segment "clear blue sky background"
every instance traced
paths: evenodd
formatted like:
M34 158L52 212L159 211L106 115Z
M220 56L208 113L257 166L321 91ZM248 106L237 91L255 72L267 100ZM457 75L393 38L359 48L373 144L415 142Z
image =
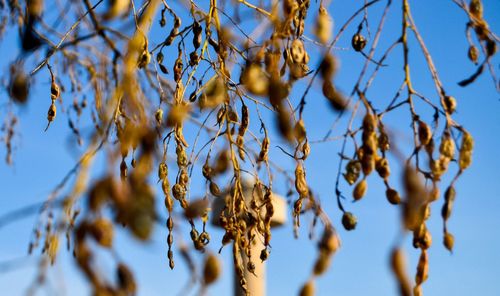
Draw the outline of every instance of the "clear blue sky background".
M457 184L457 197L449 227L456 240L454 255L450 255L441 244L442 239L440 211L442 199L435 203L429 226L435 242L429 252L430 257L429 278L423 285L425 295L474 295L493 296L500 295L500 239L497 232L500 227L500 158L498 154L500 142L500 99L488 74L482 75L477 82L464 89L455 84L476 69L466 58L467 45L464 33L466 16L452 1L411 0L414 18L426 42L448 92L458 99L457 121L463 124L473 135L476 143L473 164ZM399 230L399 211L386 202L382 185L379 179L371 176L368 195L358 204L345 203L347 208L358 216L359 222L356 231L348 233L338 226L343 245L335 257L330 270L317 281L317 295L397 295L396 285L388 267L388 255ZM0 163L0 215L26 205L45 200L53 187L73 165L78 156L63 115L45 134L48 80L45 73L37 76L37 88L32 92L30 105L19 109L21 133L14 156L14 165L10 167ZM189 277L181 258L177 257L175 271L170 271L166 257L166 230L157 226L153 241L146 244L137 242L124 232L118 233L119 256L135 270L139 285L139 295L183 295L184 284ZM272 253L267 265L267 295L295 295L302 284L309 276L316 254L315 243L308 241L305 226L298 241L293 238L291 222L273 233ZM0 295L22 295L36 277L36 258L25 258L36 216L31 216L0 229ZM334 202L334 183L338 162L336 152L340 145L336 142L312 146L313 152L307 163L309 183L319 195L323 205L333 221L339 226L341 214ZM74 266L69 253L63 250L49 277L50 288L41 290L41 295L89 295L85 281ZM381 74L368 96L379 106L387 105L401 81L401 49L398 48L387 62L391 67ZM305 116L311 140L321 138L335 118L318 92L309 94ZM335 51L342 62L336 83L347 93L357 77L363 58L349 49ZM418 90L434 99L436 95L426 68L415 48L412 52L412 77ZM230 247L222 251L224 269L222 278L208 290L208 295L232 295L232 279ZM337 30L362 1L337 1L330 6ZM380 49L384 48L400 34L400 1L395 1L392 11L398 15L389 19ZM500 0L484 0L485 16L494 32L500 33ZM15 57L17 45L15 39L10 37L0 42L0 70L6 72L8 68L5 57ZM403 110L385 118L395 131L408 131L409 121L407 110ZM405 246L410 259L409 272L413 276L419 252L410 246L412 240L407 236ZM383 1L370 11L372 32L379 18ZM218 250L222 232L212 228L211 250ZM337 45L342 48L349 48L350 37L355 29L353 25ZM278 162L290 167L291 161L283 157L273 145L273 155ZM0 120L5 117L6 92L0 92ZM5 270L3 262L18 258L16 268ZM396 170L391 178L391 184L400 184ZM109 270L108 258L104 255L102 269ZM495 70L499 69L499 57L493 59ZM304 86L299 84L295 89L299 95ZM283 187L277 184L275 190L282 194ZM404 141L411 139L407 134L399 139ZM348 196L350 192L344 184L343 189ZM299 98L291 96L295 104Z

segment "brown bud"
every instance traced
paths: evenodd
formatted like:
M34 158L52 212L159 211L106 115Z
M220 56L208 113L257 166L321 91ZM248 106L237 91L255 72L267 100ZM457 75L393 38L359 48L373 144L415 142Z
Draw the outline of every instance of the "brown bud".
M394 205L400 204L401 200L399 193L395 190L391 188L388 188L386 191L386 197L389 202Z
M477 64L478 61L479 51L476 46L473 45L469 47L468 53L468 57L473 63Z
M376 165L375 168L381 178L386 179L389 177L390 173L390 169L389 164L386 158L380 158L376 161Z
M365 47L367 43L367 42L364 36L359 33L354 34L351 41L351 44L354 50L358 52L363 50Z
M300 291L299 295L302 296L314 296L315 294L315 287L314 282L313 280L309 280L308 282L303 285Z
M217 280L220 275L221 270L220 265L218 258L214 255L212 254L208 254L205 261L204 269L203 274L204 278L203 278L205 285L209 285Z
M355 187L353 191L353 196L354 200L358 201L365 195L367 188L367 183L366 179L362 179Z
M420 144L420 145L424 146L428 144L430 141L432 137L432 132L429 126L424 122L420 120L418 122L418 133Z
M454 245L454 237L451 233L447 232L446 232L444 236L443 243L446 248L447 249L451 252L452 252Z
M342 219L342 223L345 229L349 231L355 229L355 228L357 224L357 220L356 218L352 213L348 212L344 212Z
M449 114L453 114L456 109L457 104L455 98L451 96L444 96L444 105L445 111Z

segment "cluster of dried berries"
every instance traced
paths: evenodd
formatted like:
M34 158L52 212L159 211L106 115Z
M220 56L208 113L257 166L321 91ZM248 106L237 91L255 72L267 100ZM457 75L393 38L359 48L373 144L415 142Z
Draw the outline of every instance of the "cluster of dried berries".
M304 220L312 216L310 238L319 221L323 230L311 277L301 289L300 295L314 295L314 278L325 273L341 243L335 228L306 178L312 142L329 142L329 137L319 141L312 141L306 109L310 88L317 85L337 118L328 136L344 117L349 117L345 130L339 132L342 145L334 191L341 216L337 220L348 231L357 228L358 218L344 207L344 180L352 189L352 200L359 201L368 196L369 177L374 171L384 183L387 201L402 211L403 233L412 233L414 247L421 250L414 285L407 275L403 250L397 245L391 256L391 264L402 295L420 295L429 269L428 249L433 241L426 224L431 215L429 206L440 198L441 181L456 163L457 171L445 192L441 214L444 225L444 246L451 251L455 242L448 225L455 199L455 182L471 164L474 141L469 132L452 118L458 107L457 99L447 94L430 55L413 19L408 0L402 0L402 34L383 52L378 46L387 18L396 12L389 13L394 1L386 1L377 29L372 36L367 15L381 0L367 1L334 33L332 16L326 1L286 0L255 5L247 1L192 1L170 7L168 1L153 0L141 1L116 0L110 1L70 1L52 29L44 19L53 15L44 0L0 2L0 15L7 15L6 27L19 29L22 52L17 60L9 63L8 79L1 80L9 95L9 114L2 129L9 164L18 119L11 110L28 103L35 76L49 69L51 102L47 115L48 127L56 118L56 100L60 105L59 116L67 116L69 129L82 147L84 138L88 145L76 165L55 189L44 206L29 251L41 247L48 263L56 261L61 235L65 232L69 250L72 246L76 262L91 284L96 295L132 295L138 290L132 273L122 262L116 262L116 281L109 282L93 264L98 256L97 248L112 251L117 247L113 242L119 224L139 240L149 240L158 221L166 225L166 263L173 270L175 247L204 288L217 280L221 272L219 260L209 249L211 237L206 226L211 215L223 229L222 247L231 243L234 267L242 288L248 294L246 274L256 272L255 260L266 261L270 254L274 212L273 183L278 175L286 180L295 236ZM496 83L491 64L499 40L483 18L483 7L480 0L471 0L468 5L457 2L469 18L466 34L470 45L467 57L480 66L475 74L459 84L464 86L472 82L488 67ZM385 60L397 46L402 48L404 81L388 106L382 107L379 99L371 99L370 89ZM331 52L352 23L360 21L347 42L365 63L350 95L344 95L335 78L340 60ZM412 84L408 54L412 36L419 45L437 91L436 98L421 94ZM393 137L384 116L403 107L408 107L413 144L411 154L404 156L405 145ZM393 157L404 171L402 195L390 181ZM97 155L106 156L108 170L101 176L90 179L93 162ZM271 140L294 162L291 168L283 167L273 159ZM195 199L191 182L199 175L205 179L204 195ZM204 252L205 261L199 277L190 252ZM188 226L191 242L188 247L176 233ZM157 212L155 187L161 188L164 211ZM435 111L432 124L420 110L421 104ZM79 127L89 123L94 129L89 133L81 133ZM215 202L224 205L220 213L211 210ZM312 24L315 38L308 38L308 24ZM62 94L73 99L66 107L61 98ZM158 34L152 34L158 15ZM80 198L84 201L84 211L78 208ZM312 8L316 13L314 22L310 22ZM477 36L477 43L472 41L471 32ZM261 251L256 259L253 247ZM233 14L226 8L235 7ZM457 152L457 140L462 138Z

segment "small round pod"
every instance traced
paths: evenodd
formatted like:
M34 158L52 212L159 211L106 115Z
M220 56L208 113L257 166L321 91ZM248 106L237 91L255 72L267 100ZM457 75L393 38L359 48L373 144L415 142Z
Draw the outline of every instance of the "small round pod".
M401 198L399 194L395 189L389 188L386 191L386 197L390 204L397 205L401 203Z
M366 193L367 189L367 183L366 179L362 179L361 181L357 183L353 191L353 197L355 201L358 201L362 199Z
M451 252L452 252L454 245L454 237L451 233L447 232L446 231L443 239L443 243L446 248L447 249Z
M387 159L385 158L380 158L376 161L375 168L380 177L384 179L385 181L390 175L390 167Z
M218 259L215 255L210 253L206 256L205 263L203 271L203 281L205 285L209 285L216 281L219 278L221 271L220 263Z
M363 35L359 33L354 34L351 41L351 44L354 50L358 52L362 51L365 47L367 43L367 41Z
M311 296L315 295L315 284L313 280L312 279L303 285L299 293L299 296Z
M445 111L449 114L453 114L455 112L456 108L457 105L456 100L453 96L449 96L448 95L444 96L444 107Z
M117 277L120 290L125 292L127 296L128 295L134 295L136 292L137 288L135 280L133 275L129 268L124 264L120 263L117 268Z
M315 263L313 270L313 275L318 276L324 274L330 265L332 257L330 253L329 255L326 251L320 249L319 255Z
M342 217L342 223L345 229L349 231L352 230L354 230L357 224L357 219L352 213L348 212L344 212L343 216Z
M114 232L113 225L110 221L104 218L97 218L93 223L91 229L91 234L98 244L104 247L108 248L112 247L113 240L114 236Z

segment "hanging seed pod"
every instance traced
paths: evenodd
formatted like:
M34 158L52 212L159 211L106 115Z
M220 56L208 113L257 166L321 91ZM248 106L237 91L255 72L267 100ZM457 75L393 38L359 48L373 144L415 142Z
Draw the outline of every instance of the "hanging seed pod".
M353 197L355 201L357 201L361 200L364 196L366 192L367 188L367 183L366 179L362 179L355 187L353 191Z
M137 64L138 68L141 69L145 68L150 62L151 60L151 55L147 49L147 45L145 45L145 47L140 56L139 57Z
M211 254L208 254L206 258L203 273L203 280L205 285L209 285L216 281L219 278L221 270L220 264L218 259L215 255Z
M390 148L390 144L389 137L383 128L382 129L381 127L380 132L378 139L378 145L379 149L383 152L388 151Z
M50 125L50 123L54 120L56 116L57 110L56 106L54 102L52 102L47 113L47 116L48 124L45 130L47 130Z
M335 74L337 66L337 63L334 56L330 54L326 54L323 58L323 59L320 65L320 71L321 77L325 80L329 81L334 78L333 77Z
M297 163L295 173L295 187L297 192L301 198L304 198L309 196L309 190L307 184L303 167L300 163Z
M166 121L166 126L169 127L175 127L181 125L186 117L187 117L189 112L190 112L190 108L189 105L181 104L175 104L170 110L167 116Z
M421 253L417 267L417 272L415 277L415 281L417 286L422 284L428 277L428 255L427 253L424 249Z
M215 196L217 197L221 195L221 191L218 185L214 182L210 182L209 187L210 193Z
M428 145L432 137L432 132L429 126L424 122L420 120L418 122L418 135L421 147L422 146Z
M496 42L490 39L489 38L486 42L486 53L487 57L491 57L494 56L497 51L497 47Z
M453 114L455 112L457 104L455 98L451 96L446 96L448 95L444 96L444 107L445 111L449 114Z
M176 149L177 159L177 166L181 168L187 166L188 162L188 158L185 150L183 146L181 145L177 145Z
M169 216L166 223L167 227L170 231L173 230L174 222L173 224L173 219L170 217Z
M173 251L169 250L168 252L169 264L170 269L172 269L176 266L175 265L173 258Z
M27 11L28 15L32 18L39 18L42 14L44 6L44 1L42 0L29 0L31 1L27 1ZM8 4L11 5L15 5L13 4Z
M113 226L112 222L104 218L97 218L93 223L91 227L91 233L96 242L102 246L107 248L111 248L112 246L114 234Z
M318 248L330 254L334 253L339 249L340 245L340 241L338 235L329 227L325 227L322 237L318 245Z
M29 77L21 70L23 69L12 64L10 73L9 92L10 95L15 102L19 104L26 104L29 94Z
M375 156L377 149L377 138L375 132L368 132L364 131L363 134L363 144L362 148L365 155L372 156L375 160Z
M199 64L200 58L197 52L195 51L194 51L190 53L189 58L189 64L192 68L193 67ZM195 97L196 92L197 91L193 92L191 96L190 97L190 101L193 102L196 100L196 95Z
M57 83L56 83L54 78L52 78L51 87L51 100L54 101L58 99L60 95L60 89Z
M212 180L211 179L213 175L213 170L210 166L207 158L202 168L202 173L204 177L208 180Z
M376 125L376 121L375 116L368 112L364 115L362 126L363 127L363 131L369 134L371 134L375 132Z
M268 156L270 141L268 137L266 136L263 140L261 146L261 150L259 153L258 162L262 161L266 162L268 160Z
M446 248L447 249L451 252L452 252L454 244L454 237L451 233L447 232L445 232L444 239L443 238L443 243Z
M390 203L394 205L400 204L401 203L401 199L399 193L395 190L391 188L388 188L386 191L386 197L389 202Z
M125 13L129 6L129 1L125 0L110 0L109 3L108 8L103 16L104 20L110 20L117 17L122 15Z
M462 135L462 139L461 150L468 151L466 152L470 152L473 150L474 146L474 141L471 135L466 131L464 131Z
M452 210L453 202L446 202L443 205L441 213L442 217L444 221L448 220L451 215Z
M447 158L452 159L455 153L455 144L449 132L445 131L443 134L440 147L440 154Z
M479 63L478 62L479 55L479 51L476 46L472 45L469 48L468 52L468 56L469 60L473 62L475 64Z
M254 95L261 96L267 96L269 92L269 79L263 70L260 64L254 63L249 63L245 68L242 73L240 77L240 81L245 87L248 91Z
M449 186L445 192L445 202L454 202L456 195L456 189L455 191L454 187L450 186L450 188Z
M241 108L241 118L242 116L240 127L238 133L239 135L243 137L245 134L248 128L249 124L249 119L250 121L248 108L244 103Z
M264 248L261 252L259 258L260 258L262 262L267 260L267 259L269 255L269 250L268 252L267 248Z
M57 235L53 234L52 234L48 236L47 239L46 243L47 247L46 251L52 265L53 265L56 259L57 253L59 249L59 239Z
M431 214L431 209L430 204L427 204L425 208L424 220L428 220L430 218Z
M168 178L165 178L162 183L162 189L164 193L165 197L164 202L166 208L168 212L171 212L173 209L173 201L170 195L170 186L168 180Z
M443 220L446 222L451 215L452 209L456 194L455 188L451 186L450 185L445 192L444 199L445 197L445 202L443 205L441 213Z
M295 39L292 43L290 49L291 58L294 63L303 63L306 57L306 51L303 42L299 39Z
M172 193L175 199L180 200L184 199L186 192L183 186L177 183L172 187Z
M433 202L439 199L440 194L440 190L438 186L435 184L434 183L431 191L430 194L430 202Z
M168 168L166 164L166 163L163 162L159 164L158 171L158 176L159 180L163 180L167 177L168 173Z
M379 175L379 176L385 180L389 177L390 173L390 169L388 161L386 158L379 158L376 162L375 168Z
M333 23L331 18L328 13L327 9L322 5L320 5L317 20L316 18L315 34L318 39L321 43L326 44L329 40L331 38L332 34Z
M349 184L350 185L354 184L358 179L360 175L362 167L360 162L356 160L350 160L347 164L345 169L346 171L343 175L345 179Z
M160 108L158 108L155 112L155 120L158 127L162 125L163 115L163 110Z
M320 251L317 259L314 266L313 271L313 275L318 276L324 274L330 265L332 257L328 253L324 251Z
M357 220L355 216L351 213L349 212L344 212L343 216L342 217L342 223L345 229L349 231L352 230L354 230L357 224Z
M414 231L414 239L413 243L415 248L419 248L423 250L427 250L432 244L432 236L428 230L424 223L422 223L418 229L418 230Z
M346 109L348 105L347 101L344 98L341 93L337 92L334 87L332 83L328 80L324 80L322 86L322 92L323 94L328 100L333 109L337 111L341 111Z
M183 66L183 62L181 56L179 56L176 60L174 64L173 70L174 74L174 81L177 82L182 78Z
M412 291L410 282L406 273L406 259L404 254L402 250L398 248L393 250L391 257L391 264L392 270L396 277L398 281L400 293L401 296L412 296Z
M404 174L404 179L403 179L405 191L406 199L403 209L403 218L405 227L410 230L416 230L423 223L424 219L425 211L425 207L428 202L428 194L421 178L417 171L412 167L408 165L405 169Z
M303 153L302 159L304 160L310 155L311 149L309 143L309 142L306 138L304 142L304 143L300 145L299 150L300 151Z
M295 125L294 130L294 134L295 138L299 143L303 141L306 137L306 130L305 125L303 119L300 119Z
M313 280L312 279L303 285L299 293L299 296L314 296L315 294L315 285Z
M124 292L125 292L126 295L134 295L136 292L137 288L135 280L133 275L129 268L124 264L120 263L117 268L117 278L120 290Z
M468 132L464 132L462 136L462 141L459 153L459 166L461 170L464 170L469 167L472 161L472 152L474 144L474 141L472 137Z
M366 153L364 153L362 158L361 161L362 169L365 176L367 176L371 174L371 173L375 168L375 158L372 154Z
M431 162L431 170L436 180L439 180L443 173L445 173L447 171L450 160L450 158L444 156L440 156L440 158Z
M425 149L428 155L432 155L434 151L435 145L435 143L432 137L429 141L429 142L425 147Z
M189 182L189 176L187 172L186 167L185 169L184 167L180 169L178 179L178 183L182 185L186 190Z
M192 40L195 51L196 50L201 46L202 36L202 28L200 24L195 20L193 24L193 40Z
M219 77L215 77L215 79L210 80L207 84L204 90L198 99L198 104L201 110L206 108L210 109L215 108L224 102L228 99L227 88L223 78Z
M207 211L209 206L209 202L208 199L204 198L202 199L198 199L190 202L184 213L185 217L189 219L194 219L200 217Z
M359 33L354 34L351 41L351 44L354 50L358 52L362 51L365 47L367 43L367 41L364 36Z
M469 12L474 16L479 19L482 19L483 17L483 6L481 2L481 0L471 0L469 6Z

